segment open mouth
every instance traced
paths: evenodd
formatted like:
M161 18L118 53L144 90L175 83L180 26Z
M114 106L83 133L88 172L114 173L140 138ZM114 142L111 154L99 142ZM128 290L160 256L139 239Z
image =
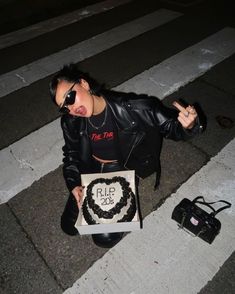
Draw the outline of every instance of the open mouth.
M85 116L87 112L86 108L83 106L81 106L75 109L75 113L80 116Z

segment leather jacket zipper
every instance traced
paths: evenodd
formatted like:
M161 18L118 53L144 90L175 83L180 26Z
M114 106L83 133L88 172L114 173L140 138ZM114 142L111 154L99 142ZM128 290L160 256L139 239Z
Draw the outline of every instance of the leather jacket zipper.
M101 173L103 173L104 164L106 163L101 163L100 172Z
M135 146L140 142L144 135L142 133L142 135L139 139L138 141L133 144L129 153L124 164L124 168L127 170L129 170L129 169L126 165L128 161ZM143 179L141 177L136 174L137 177L141 179Z

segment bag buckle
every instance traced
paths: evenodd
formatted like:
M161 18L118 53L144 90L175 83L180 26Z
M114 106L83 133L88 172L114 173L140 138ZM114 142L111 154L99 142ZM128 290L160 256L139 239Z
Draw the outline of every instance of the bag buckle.
M183 212L182 215L182 219L180 224L178 226L180 227L177 229L183 229L184 222L186 218L187 213L185 212Z
M201 228L201 230L196 234L198 235L194 235L197 237L201 234L205 232L207 231L205 230L207 230L205 226Z

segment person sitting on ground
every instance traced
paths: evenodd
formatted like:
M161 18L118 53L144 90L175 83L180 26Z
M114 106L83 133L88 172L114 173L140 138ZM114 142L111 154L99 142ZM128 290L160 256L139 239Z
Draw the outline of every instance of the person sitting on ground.
M61 218L61 227L64 232L70 235L77 235L79 231L74 227L82 203L83 193L83 188L81 184L81 174L119 171L128 169L135 170L138 186L138 178L145 178L156 172L156 180L155 187L159 184L160 174L160 155L163 138L175 140L185 140L199 134L202 130L196 109L190 105L185 108L176 102L174 104L177 110L165 106L158 98L148 96L144 94L138 95L134 93L125 93L109 90L92 78L87 73L80 71L76 64L66 64L59 72L55 74L50 83L50 94L54 103L59 107L60 114L62 112L61 123L65 144L63 148L63 174L70 194ZM111 233L107 234L96 234L92 235L94 243L103 247L111 247L121 240L123 233Z

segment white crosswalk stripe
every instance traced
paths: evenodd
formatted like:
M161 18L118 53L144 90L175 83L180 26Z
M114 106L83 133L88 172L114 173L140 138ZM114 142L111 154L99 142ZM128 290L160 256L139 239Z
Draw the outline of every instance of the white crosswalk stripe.
M198 293L207 282L213 278L226 259L233 253L235 246L233 227L235 216L234 209L227 210L221 214L220 220L223 224L223 229L212 245L207 244L199 238L194 238L182 231L178 231L176 223L171 218L171 213L176 204L186 196L191 200L197 195L207 195L207 201L214 201L223 199L235 205L233 196L235 187L234 181L235 171L235 141L233 138L223 149L173 193L167 199L159 208L148 215L144 220L144 229L129 234L97 261L81 276L73 280L70 287L63 289L63 294L143 294L167 294L191 294ZM155 96L162 100L182 87L194 81L235 53L235 29L231 27L225 27L214 33L144 71L117 86L113 90L128 92L144 93ZM178 12L165 9L160 9L149 14L109 30L61 51L45 57L0 76L0 96L3 101L6 96L24 87L29 87L33 83L45 78L54 73L64 64L70 62L79 62L154 29L179 18L182 14ZM49 172L55 171L62 164L62 153L61 149L64 143L60 126L60 119L56 119L5 148L0 151L0 204L6 203L20 192L29 187L36 181L47 176ZM66 25L130 2L132 0L106 0L64 16L62 23L56 17L52 25L47 32L48 21L37 25L0 37L0 49L24 41ZM188 281L182 288L182 281Z
M69 48L63 50L50 56L48 56L0 76L0 98L23 87L29 86L30 84L54 73L60 69L61 65L72 62L80 62L83 60L110 48L122 42L126 41L165 23L181 15L180 13L175 12L162 9L141 18L120 26L81 42Z
M162 99L176 91L181 87L196 79L198 77L202 75L216 64L235 53L235 30L232 28L224 28L224 29L211 36L171 57L148 70L134 77L116 88L115 89L119 91L129 92L133 91L140 94L145 92L149 95L155 94L158 98Z
M52 31L67 25L80 21L85 18L90 17L96 14L112 9L117 6L125 4L132 0L106 0L72 12L65 15L59 16L52 19L47 20L22 29L0 36L0 49L12 46L19 43L24 42L41 35Z

